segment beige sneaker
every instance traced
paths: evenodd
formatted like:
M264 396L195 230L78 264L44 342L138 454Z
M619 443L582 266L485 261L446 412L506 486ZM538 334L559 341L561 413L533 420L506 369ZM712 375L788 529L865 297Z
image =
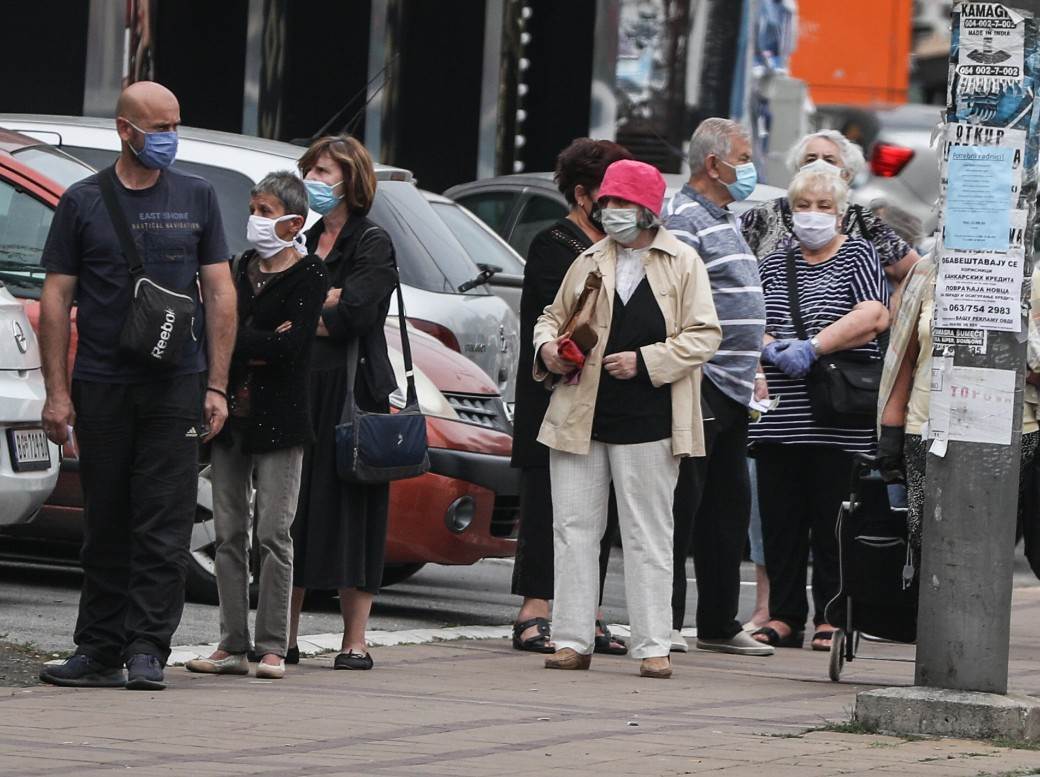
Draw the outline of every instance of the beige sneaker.
M225 658L218 659L198 657L187 662L184 667L189 671L197 673L241 675L247 675L249 671L249 665L246 654L231 654Z
M278 664L273 664L265 663L262 659L256 666L255 677L262 679L282 679L285 674L285 666L284 659L279 659Z

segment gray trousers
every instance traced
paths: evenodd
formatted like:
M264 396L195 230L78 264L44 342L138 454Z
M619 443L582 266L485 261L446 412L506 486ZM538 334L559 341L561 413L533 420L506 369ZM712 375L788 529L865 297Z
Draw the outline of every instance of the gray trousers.
M214 522L216 539L215 564L220 606L220 649L235 655L250 651L249 625L249 553L251 545L253 472L256 476L257 537L259 546L259 594L255 627L255 652L260 655L270 653L284 657L287 650L289 611L292 580L293 546L290 529L297 508L303 453L303 446L256 454L245 454L237 441L231 446L214 444L211 455Z

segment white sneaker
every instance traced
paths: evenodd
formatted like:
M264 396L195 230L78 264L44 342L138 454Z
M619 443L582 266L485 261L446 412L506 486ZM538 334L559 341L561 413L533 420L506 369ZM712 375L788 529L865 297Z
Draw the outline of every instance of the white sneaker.
M216 659L199 657L188 661L185 665L186 670L196 673L247 675L249 671L249 664L246 654L232 654L222 659Z
M680 652L685 653L689 651L689 645L685 638L682 634L680 630L672 630L671 635L671 652Z
M706 639L698 637L696 645L698 649L723 653L752 656L771 656L775 652L772 646L759 642L742 630L729 639Z

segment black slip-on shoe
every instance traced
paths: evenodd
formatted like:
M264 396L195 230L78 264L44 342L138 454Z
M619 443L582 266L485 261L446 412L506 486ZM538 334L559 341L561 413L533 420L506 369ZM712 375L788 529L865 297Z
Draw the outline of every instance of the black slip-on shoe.
M166 688L162 664L156 656L148 654L135 654L127 662L127 679L125 687L131 690L162 690Z
M334 661L334 669L339 670L369 670L373 668L374 663L369 652L361 653L353 651L345 652L337 655Z
M127 679L121 666L106 666L88 655L76 654L63 661L45 664L40 670L39 679L44 682L58 686L71 687L87 687L106 688L123 687Z

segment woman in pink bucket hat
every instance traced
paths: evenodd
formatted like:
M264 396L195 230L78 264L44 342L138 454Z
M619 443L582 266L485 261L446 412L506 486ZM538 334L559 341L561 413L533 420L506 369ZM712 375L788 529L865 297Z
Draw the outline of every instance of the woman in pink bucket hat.
M539 380L560 374L568 379L551 381L555 388L537 440L549 448L554 523L555 587L553 638L557 651L545 659L546 669L589 669L593 650L598 579L598 550L606 519L610 482L614 484L625 553L626 600L631 624L629 655L640 660L642 677L670 678L672 547L672 500L681 456L705 455L700 398L701 365L713 356L722 338L707 274L699 255L659 225L666 182L653 165L623 159L608 166L598 193L605 238L582 253L571 266L553 303L544 311L534 329L534 377ZM566 329L587 286L581 319L586 330L581 338ZM584 353L575 354L575 341L580 340Z

